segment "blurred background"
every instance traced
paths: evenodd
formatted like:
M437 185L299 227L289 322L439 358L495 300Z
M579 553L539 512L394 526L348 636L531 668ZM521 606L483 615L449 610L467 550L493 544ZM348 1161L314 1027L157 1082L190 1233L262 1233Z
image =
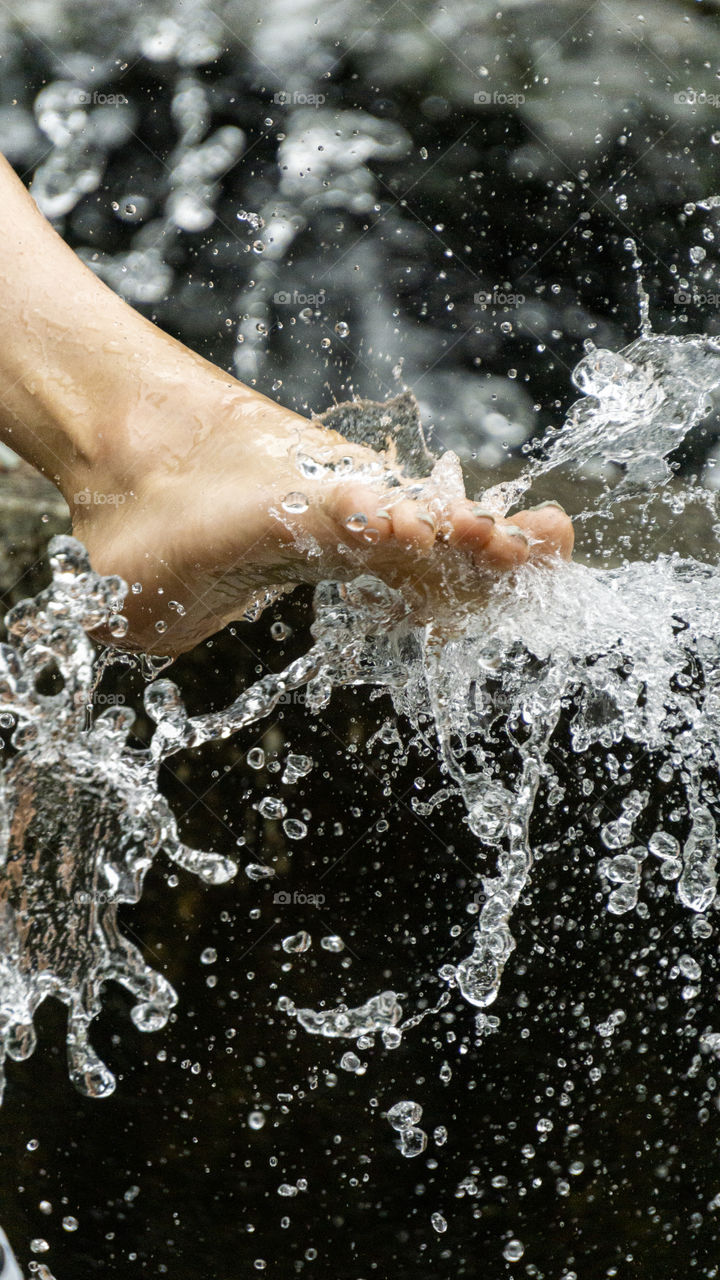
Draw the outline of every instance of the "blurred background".
M338 1066L345 1045L311 1039L276 1009L280 994L303 1004L358 1003L387 986L407 994L408 1009L438 999L438 965L459 956L472 923L478 851L454 801L422 817L411 800L442 785L432 749L409 745L386 700L347 689L317 718L293 700L252 739L208 747L168 769L163 782L189 842L275 866L279 878L212 889L155 865L140 905L120 910L124 929L178 988L181 1003L167 1031L143 1036L128 1021L129 997L113 986L94 1041L120 1080L113 1099L94 1103L76 1096L65 1078L63 1010L44 1006L37 1056L11 1070L0 1122L0 1218L27 1273L72 1280L98 1275L234 1280L256 1274L347 1279L529 1276L555 1280L718 1275L720 1184L714 1078L699 1075L685 1041L711 1013L716 987L690 1006L675 981L689 920L669 902L650 921L607 916L593 867L598 815L586 812L533 835L541 857L497 1008L500 1029L477 1048L463 1003L425 1021L396 1051L368 1050L361 1074ZM237 3L28 0L0 6L0 145L50 220L89 265L135 307L196 350L296 410L309 414L356 395L382 400L409 386L438 447L458 451L472 490L519 464L523 444L563 418L584 341L618 350L638 335L637 249L658 333L718 332L718 243L696 203L716 193L720 128L720 14L714 2L508 4L271 0ZM177 678L193 710L223 705L260 674L306 649L311 600L301 593L251 626L235 626L177 663ZM44 583L43 545L68 519L58 494L2 451L0 584L5 606ZM404 1159L382 1114L401 1098L419 1101L430 1142L420 1158ZM265 793L278 794L308 834L289 846L280 826L254 807ZM686 469L712 470L717 430L712 417L683 458ZM288 750L313 756L314 770L293 784L278 780ZM107 689L135 705L143 680L130 671L111 673ZM290 960L280 939L305 927L316 943ZM320 948L320 936L341 937L342 950ZM616 1005L626 1020L599 1033ZM280 907L272 898L279 886L296 898Z

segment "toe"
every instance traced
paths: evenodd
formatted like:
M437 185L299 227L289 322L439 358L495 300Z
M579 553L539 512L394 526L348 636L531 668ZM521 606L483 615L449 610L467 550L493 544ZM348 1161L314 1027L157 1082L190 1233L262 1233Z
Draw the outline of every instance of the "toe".
M512 521L505 520L478 506L468 503L456 503L451 511L452 530L448 539L451 545L460 547L470 552L477 565L495 569L509 569L526 561L530 554L530 543L525 531Z
M496 522L495 516L481 507L467 502L457 502L450 508L450 530L447 540L450 545L460 547L474 555L482 554L493 535Z
M392 506L392 524L394 536L404 549L426 555L432 550L436 537L436 522L425 507L419 502L403 498Z
M507 570L526 562L530 554L530 543L525 531L510 521L496 521L491 537L480 555L476 557L478 563L494 568Z
M558 555L567 560L571 558L574 542L574 530L570 519L562 508L554 502L547 502L526 511L515 513L511 516L512 521L527 533L531 541L530 559L539 560Z
M352 484L339 486L335 491L331 500L332 514L348 535L359 543L375 544L388 541L393 533L393 518L389 509L384 507L375 490L363 485Z

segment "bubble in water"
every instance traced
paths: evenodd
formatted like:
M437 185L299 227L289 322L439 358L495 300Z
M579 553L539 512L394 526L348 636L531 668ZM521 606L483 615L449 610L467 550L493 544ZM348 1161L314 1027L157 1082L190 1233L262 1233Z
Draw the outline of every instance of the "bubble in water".
M249 766L255 770L259 770L263 768L265 764L265 753L263 749L259 747L254 747L247 752L246 759Z
M439 1212L434 1212L431 1217L431 1222L433 1229L439 1234L444 1234L447 1230L447 1221L443 1215Z
M215 948L209 947L203 950L200 957L200 960L203 965L213 965L217 960L217 952Z
M75 1217L68 1215L62 1219L62 1226L64 1230L71 1233L76 1231L79 1226L79 1222Z
M263 1112L259 1110L253 1110L248 1115L248 1126L254 1130L259 1130L264 1126L266 1118Z
M335 332L343 339L349 336L350 328L348 324L342 321L335 324Z

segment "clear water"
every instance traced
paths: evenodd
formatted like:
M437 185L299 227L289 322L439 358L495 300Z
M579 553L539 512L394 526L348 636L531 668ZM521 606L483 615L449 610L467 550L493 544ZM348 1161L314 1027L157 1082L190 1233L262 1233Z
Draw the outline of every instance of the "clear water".
M264 911L261 926L283 931L280 978L270 940L244 986L243 941L210 935L234 976L226 1029L222 976L198 1019L185 962L200 928L194 918L183 948L167 892L166 966L182 994L168 1031L136 1041L110 988L103 1025L89 1023L109 977L127 977L142 1028L160 1026L175 997L122 934L152 859L157 866L144 906L163 901L160 871L178 854L205 875L204 921L238 912L238 884L214 884L233 868L184 849L158 787L158 761L197 739L172 690L161 691L155 755L122 730L131 713L70 718L64 703L33 700L30 672L13 726L41 732L6 748L8 877L3 880L4 1028L16 1057L31 1048L33 1014L45 1045L63 1038L43 995L61 993L70 1011L71 1070L81 1088L108 1093L113 1079L88 1046L87 1030L123 1080L104 1105L45 1095L53 1052L13 1073L3 1117L3 1221L18 1249L25 1235L33 1274L73 1276L95 1270L189 1275L277 1269L338 1275L340 1237L353 1280L383 1257L396 1276L494 1274L675 1276L703 1263L696 1218L710 1237L706 1275L716 1271L715 1070L720 1039L713 1004L715 749L713 736L717 451L704 472L700 420L716 384L714 340L652 336L644 299L639 342L619 352L635 323L633 230L650 271L656 328L673 335L717 323L717 198L697 199L716 184L717 109L674 105L674 89L712 87L713 15L660 1L640 16L574 3L545 9L539 41L536 6L375 6L212 3L95 6L36 0L20 15L3 8L3 146L65 238L120 294L190 345L304 413L355 392L380 399L411 385L440 438L474 468L492 468L562 415L569 373L588 334L595 339L577 375L581 399L562 430L530 454L524 476L485 495L501 509L543 480L542 497L569 471L577 478L578 565L500 586L459 638L404 630L365 646L365 604L356 597L348 651L325 660L338 623L319 637L317 700L345 679L376 680L397 707L377 736L376 755L445 762L445 780L415 791L417 876L405 866L406 901L393 895L392 838L373 837L389 890L318 928L314 912ZM267 825L246 871L250 901L268 906L283 880ZM322 749L294 723L295 750L316 755L317 791L350 697L331 700ZM445 877L422 838L438 813L452 840L464 799L467 831ZM22 1202L49 1184L80 1218L80 1231L71 1230ZM699 510L709 515L706 565L670 554ZM485 84L523 90L525 105L499 118L472 105ZM670 451L687 431L703 484L669 480ZM267 687L212 731L236 728L239 751L270 694ZM200 1136L187 1161L188 1089L176 1085L203 1060L214 1080L194 1077ZM304 846L313 870L327 855L316 796ZM56 586L58 614L93 608L84 584ZM373 930L388 968L349 954ZM318 1154L332 1133L356 1157L324 1164ZM273 1160L288 1164L275 1184L294 1217L273 1215ZM478 305L477 293L521 292L519 305ZM374 1092L386 1117L374 1130L361 1119ZM310 1172L311 1232L295 1191ZM305 1063L321 1080L300 1115ZM79 654L85 626L74 613L67 645ZM176 757L194 778L203 765L191 748ZM503 1032L470 1052L472 1029ZM425 949L391 952L404 930ZM564 1016L579 1039L545 1033ZM676 522L658 546L657 511ZM202 677L224 683L204 651ZM619 937L638 947L629 970ZM584 943L585 975L572 982Z
M121 636L124 582L95 575L79 542L61 537L50 545L53 585L8 614L9 644L3 647L3 725L12 728L12 753L3 770L3 843L0 903L2 1057L26 1058L34 1048L33 1017L41 1001L54 994L68 1005L67 1051L71 1078L80 1090L96 1097L112 1092L115 1080L90 1046L88 1033L107 980L120 980L138 999L131 1016L142 1031L163 1026L177 998L164 976L151 970L117 926L117 905L139 900L144 876L158 854L221 886L238 870L227 856L187 848L180 840L171 809L158 790L158 766L171 755L241 731L270 713L284 693L303 687L309 713L326 707L335 685L371 683L386 690L417 736L438 751L448 783L436 797L413 802L421 815L453 795L461 796L477 846L477 919L469 954L438 971L447 988L435 1009L457 988L476 1014L479 1035L498 1024L485 1010L494 1002L523 917L516 911L533 867L531 824L538 805L569 813L555 762L572 754L588 807L602 803L604 790L622 774L620 816L600 826L606 854L597 866L611 915L650 913L655 884L670 885L696 920L696 936L706 936L717 889L718 761L720 757L720 572L715 565L668 554L606 568L581 563L529 566L494 581L485 600L448 634L446 626L411 627L402 595L369 576L316 588L312 647L278 675L264 676L223 711L191 718L174 683L158 678L145 688L145 708L156 727L145 749L128 744L134 713L120 706L92 715L92 692L103 666L87 633L104 621ZM487 495L503 505L555 466L615 465L599 505L606 516L619 496L643 504L672 477L668 457L705 412L720 381L720 356L712 339L646 336L619 355L590 348L573 377L584 396L511 491ZM283 994L278 1007L311 1034L352 1039L369 1048L375 1034L392 1050L429 1010L405 1018L397 992L360 992L358 1004L308 1009ZM629 746L652 758L663 788L652 796L623 759ZM424 483L431 493L454 462L446 454ZM287 951L304 951L312 941L307 933L284 940ZM41 691L52 676L62 686L55 692ZM715 495L701 490L700 501L713 508Z

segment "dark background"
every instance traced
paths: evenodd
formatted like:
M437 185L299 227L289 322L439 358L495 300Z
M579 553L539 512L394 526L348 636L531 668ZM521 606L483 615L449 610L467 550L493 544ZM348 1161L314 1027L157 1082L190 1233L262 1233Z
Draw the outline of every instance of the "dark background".
M277 866L277 880L210 889L158 862L139 906L120 911L124 929L176 986L181 1002L167 1031L143 1036L131 1025L126 994L110 987L93 1042L118 1075L118 1092L104 1103L80 1099L65 1078L63 1008L43 1006L36 1057L10 1069L0 1121L0 1219L25 1267L32 1256L61 1280L107 1275L237 1280L246 1276L411 1277L667 1277L716 1275L720 1175L713 1061L692 1068L698 1028L714 1026L714 940L691 944L705 971L701 997L687 1002L671 965L690 944L690 918L667 896L651 903L649 918L608 916L595 870L598 815L572 796L576 762L565 763L566 806L532 833L542 857L514 923L518 941L495 1009L501 1028L476 1047L471 1010L461 1001L408 1034L400 1049L359 1051L368 1071L359 1077L338 1068L347 1043L312 1039L275 1007L279 994L305 1005L359 1003L383 987L407 993L406 1009L440 994L437 967L466 953L467 913L481 856L455 803L420 819L409 800L442 784L432 756L366 742L392 710L365 690L344 690L318 718L296 702L254 734L180 758L162 779L188 843L221 851ZM643 14L619 4L492 7L410 5L215 6L4 6L0 98L3 146L67 240L132 302L194 348L305 413L355 392L380 399L410 385L439 441L460 451L472 486L563 412L584 339L618 350L637 333L637 300L627 236L637 239L658 332L718 331L714 305L673 303L679 283L694 280L696 300L715 291L717 247L691 203L716 191L720 107L676 102L677 93L719 90L720 38L716 5L655 4ZM193 710L223 705L263 671L306 649L311 600L301 594L257 622L220 635L177 664L175 676ZM448 1142L411 1161L399 1155L383 1111L403 1097L422 1103L424 1129L447 1126ZM196 149L226 125L244 131L244 154L218 171L191 217L177 195L197 189ZM269 761L291 749L314 756L314 772L292 788L247 767L246 752L260 742ZM252 802L281 790L293 817L309 810L307 839L288 846L277 823L262 821ZM326 895L321 909L272 903L279 888ZM279 941L306 927L314 947L289 963ZM107 686L134 700L142 689L138 674L113 674ZM714 444L711 421L685 461L699 467ZM654 775L658 761L624 759L634 785ZM611 1039L595 1029L617 1007L627 1018ZM704 243L706 279L690 272L689 247ZM97 98L78 116L66 105L78 86ZM321 951L318 938L336 932L346 941L341 955ZM272 641L269 625L279 616L293 628L286 643ZM516 105L473 101L486 92L523 95ZM510 304L475 302L479 291L524 297ZM272 301L278 293L324 296L310 305ZM36 569L5 596L24 595L43 579ZM295 219L292 237L281 252L277 219ZM309 1188L288 1199L276 1189L301 1177ZM519 1262L502 1259L511 1237L526 1246ZM601 820L616 816L617 789L608 788ZM259 1107L267 1122L253 1132L247 1115ZM260 214L266 225L254 230L239 210ZM436 1210L449 1222L441 1236L429 1222ZM29 1241L41 1237L51 1250L32 1255Z

